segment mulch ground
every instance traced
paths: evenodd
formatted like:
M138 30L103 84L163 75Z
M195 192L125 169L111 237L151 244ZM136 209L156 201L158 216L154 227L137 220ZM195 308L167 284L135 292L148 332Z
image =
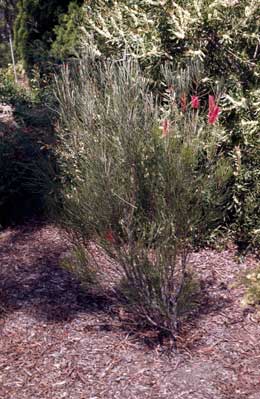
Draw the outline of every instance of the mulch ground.
M253 308L242 308L243 288L240 283L240 277L244 270L254 267L258 261L251 255L238 264L234 247L220 252L207 249L191 255L190 264L201 280L201 290L198 309L182 322L177 340L177 351L172 351L166 340L161 346L154 331L134 328L126 316L116 296L83 291L78 281L67 271L60 267L60 259L68 249L66 238L55 227L36 224L6 230L0 234L0 399L58 399L62 398L81 399L132 399L136 398L167 399L260 399L260 333L258 312ZM100 255L100 267L106 269L106 259Z

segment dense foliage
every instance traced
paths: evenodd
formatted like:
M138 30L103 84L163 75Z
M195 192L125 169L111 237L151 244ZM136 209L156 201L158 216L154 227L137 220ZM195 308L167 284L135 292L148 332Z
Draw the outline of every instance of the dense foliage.
M144 64L152 69L157 68L159 63L165 60L185 62L189 59L198 59L203 60L209 77L225 75L228 80L236 75L244 78L244 84L247 79L251 80L257 68L258 46L258 37L259 21L257 17L258 13L258 6L256 2L250 0L234 1L216 0L218 1L194 0L189 2L164 0L158 3L150 0L132 1L93 1L89 0L86 4L86 30L90 35L94 34L96 47L104 54L117 57L127 45L131 54L142 60Z

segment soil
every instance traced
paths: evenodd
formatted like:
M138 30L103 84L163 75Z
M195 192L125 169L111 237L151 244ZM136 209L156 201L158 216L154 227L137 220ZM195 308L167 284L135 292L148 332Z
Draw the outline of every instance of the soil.
M75 277L61 267L61 258L69 251L69 245L61 231L53 226L34 222L24 226L7 229L0 234L0 399L7 399L111 399L146 399L260 399L260 333L258 312L252 307L242 308L241 303L244 293L240 275L247 269L255 267L257 261L252 255L242 259L237 257L236 248L232 245L221 252L210 249L205 249L191 255L190 263L201 282L201 289L196 310L190 311L189 316L182 320L177 338L177 350L173 348L167 337L162 343L155 331L135 326L112 290L105 293L84 291ZM100 254L100 267L110 273L110 267L105 257Z

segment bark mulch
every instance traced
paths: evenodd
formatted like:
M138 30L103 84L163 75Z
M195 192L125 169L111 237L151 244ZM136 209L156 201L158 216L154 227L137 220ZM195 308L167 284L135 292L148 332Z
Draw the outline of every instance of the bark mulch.
M75 277L60 267L61 256L69 250L65 237L54 227L36 224L6 230L0 234L0 399L111 399L121 398L125 399L144 398L159 399L260 399L260 334L258 313L252 308L242 309L243 288L240 283L240 277L245 269L255 267L257 260L251 256L238 263L235 248L231 247L221 252L207 249L191 255L190 264L201 280L201 290L198 307L181 324L177 343L178 351L171 351L167 340L161 346L155 332L143 329L134 329L116 297L112 295L92 294L83 291ZM100 267L106 267L106 259L100 255Z

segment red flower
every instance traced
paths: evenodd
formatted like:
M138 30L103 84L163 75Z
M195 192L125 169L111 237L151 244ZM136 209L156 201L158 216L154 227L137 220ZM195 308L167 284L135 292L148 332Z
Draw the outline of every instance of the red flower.
M32 127L24 127L23 129L22 127L22 132L25 133L30 133L34 130L33 129Z
M181 110L184 112L186 112L187 108L187 101L186 96L187 95L183 94L180 99L181 103Z
M200 104L199 97L197 96L192 96L191 101L193 110L194 109L198 109Z
M106 233L105 238L106 240L113 244L117 243L116 242L116 240L114 234L112 230L108 230Z
M215 103L215 99L214 96L210 95L209 96L209 106L208 119L208 123L210 124L214 124L218 118L218 116L220 112L220 107Z
M210 114L209 112L208 119L208 123L210 124L214 124L218 118L218 116L220 112L220 108L216 105L214 109Z
M168 119L164 119L162 123L162 137L166 137L168 134L170 126L170 123Z

